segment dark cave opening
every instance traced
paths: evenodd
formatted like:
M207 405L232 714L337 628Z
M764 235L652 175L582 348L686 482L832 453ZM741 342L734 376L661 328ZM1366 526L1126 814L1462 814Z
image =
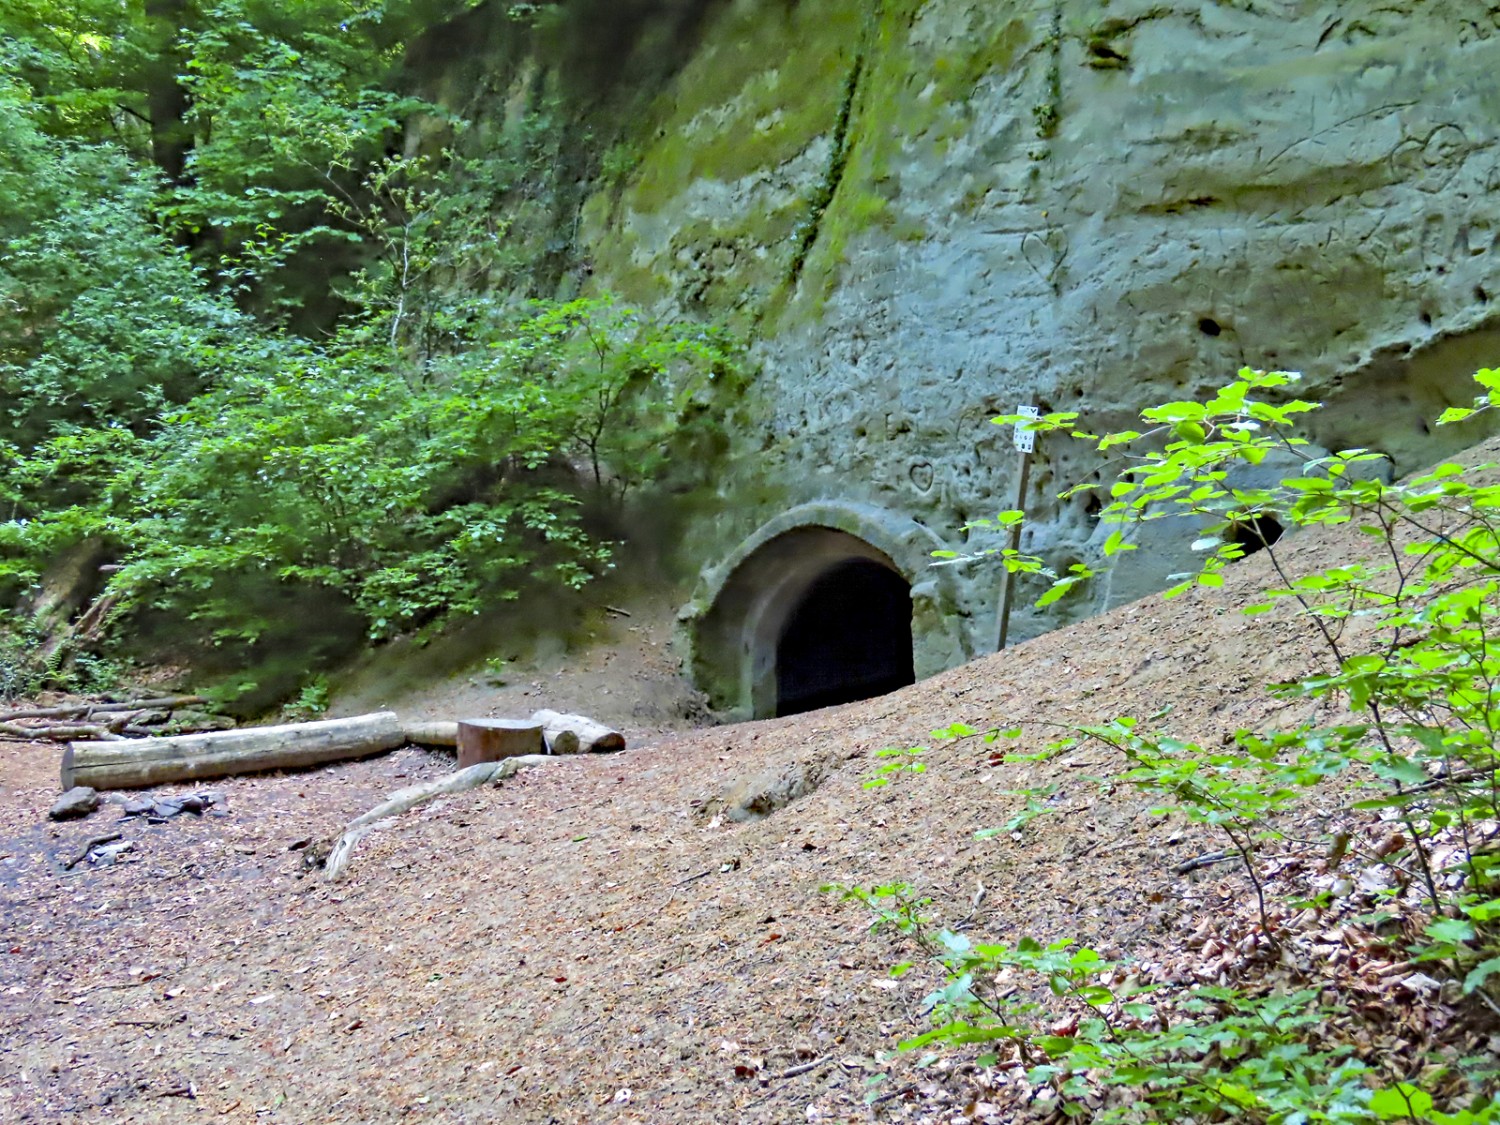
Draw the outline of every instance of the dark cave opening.
M868 558L851 558L832 565L810 585L790 615L776 648L776 715L783 716L874 697L914 683L910 586L899 573Z
M1278 542L1285 530L1280 522L1271 515L1263 513L1246 520L1232 522L1225 535L1227 541L1237 544L1243 552L1242 557L1248 557Z

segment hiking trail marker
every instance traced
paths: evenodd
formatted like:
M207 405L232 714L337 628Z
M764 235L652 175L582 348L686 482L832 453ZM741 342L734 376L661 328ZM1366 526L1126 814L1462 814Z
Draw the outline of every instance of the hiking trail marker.
M1016 424L1014 428L1014 443L1019 455L1016 489L1012 509L1023 511L1027 494L1031 464L1035 448L1036 432L1030 423L1041 417L1040 406L1034 403L1018 405L1016 413L1028 420ZM1003 571L999 605L996 652L1006 648L1015 581L1011 571L1007 568ZM1010 526L1007 551L1019 551L1024 520Z

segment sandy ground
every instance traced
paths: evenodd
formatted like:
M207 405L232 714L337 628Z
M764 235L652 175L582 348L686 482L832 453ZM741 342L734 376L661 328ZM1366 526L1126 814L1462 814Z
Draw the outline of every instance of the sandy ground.
M449 719L467 717L526 717L536 710L581 711L632 736L635 743L662 733L700 727L713 721L703 697L680 673L673 645L677 601L659 592L617 587L613 596L624 604L590 603L580 615L570 610L565 631L549 632L545 619L534 612L508 627L504 618L476 623L423 647L404 639L377 649L337 680L331 715L340 716L392 708L407 719Z
M939 746L928 733L949 723L1084 722L1160 712L1181 736L1209 741L1279 714L1259 685L1309 669L1320 657L1305 629L1279 612L1247 619L1232 610L1270 578L1261 559L1239 563L1224 589L1131 605L878 699L786 719L674 732L667 708L636 721L633 748L620 755L557 760L497 787L446 798L394 820L363 842L343 883L304 874L298 842L327 835L392 789L450 770L452 756L414 749L306 773L215 782L223 804L206 818L116 825L109 807L83 822L49 825L59 751L46 745L0 744L0 1120L20 1122L620 1122L993 1121L1017 1119L983 1073L958 1056L918 1073L910 1056L884 1061L898 1039L926 1028L919 1002L938 978L926 967L893 981L886 968L912 954L896 936L868 934L868 916L819 887L908 880L934 901L930 911L991 941L1076 934L1107 953L1161 962L1203 918L1245 916L1250 889L1231 864L1177 877L1176 864L1222 845L1202 831L1148 815L1149 800L1093 780L1115 768L1102 749L1078 749L1047 763L1004 764L984 741ZM818 789L764 820L739 825L704 811L733 782L800 764L825 775ZM614 617L637 628L606 662L626 672L594 683L630 702L632 686L672 665L645 665L667 625ZM116 867L59 869L85 838L118 827L136 846ZM932 745L927 772L868 789L881 748ZM1054 783L1046 814L1012 835L975 840L1024 805L1016 789ZM1306 534L1285 549L1290 564L1303 571L1347 555L1343 542ZM469 685L429 702L433 712L512 706ZM536 675L506 686L526 702L571 704ZM343 705L390 702L378 688ZM1053 733L1040 727L1023 744L1039 748Z

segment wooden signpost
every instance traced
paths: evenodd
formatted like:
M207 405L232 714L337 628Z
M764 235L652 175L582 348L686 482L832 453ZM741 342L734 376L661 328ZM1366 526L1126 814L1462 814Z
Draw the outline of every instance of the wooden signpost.
M1020 456L1013 510L1024 511L1036 438L1035 432L1026 422L1015 425L1014 442ZM1015 581L1014 576L1007 567L1003 570L999 607L996 652L1006 648ZM1007 550L1018 551L1020 547L1023 522L1019 520L1010 527ZM1019 405L1016 413L1030 419L1039 419L1040 407L1032 403Z

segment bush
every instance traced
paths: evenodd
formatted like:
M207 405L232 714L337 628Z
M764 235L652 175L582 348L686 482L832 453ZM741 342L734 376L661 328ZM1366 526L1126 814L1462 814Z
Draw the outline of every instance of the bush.
M730 348L701 329L656 325L607 301L579 301L546 307L430 364L415 377L398 350L346 336L327 348L281 339L263 367L232 374L179 410L170 412L119 489L116 532L127 544L126 564L112 584L117 591L186 609L214 623L221 636L253 640L269 623L247 616L235 575L265 574L279 581L323 587L350 600L376 639L477 611L487 603L516 597L528 582L577 587L609 565L610 547L582 524L584 500L601 494L616 501L660 468L660 452L692 395L731 363Z
M1146 431L1098 436L1079 431L1076 414L1051 414L1042 427L1126 454L1131 463L1112 486L1101 518L1119 526L1104 545L1105 556L1129 549L1128 524L1176 514L1204 527L1195 545L1205 564L1166 594L1224 583L1223 569L1246 552L1237 529L1271 520L1290 529L1351 524L1368 539L1372 559L1293 576L1277 544L1266 545L1279 584L1242 612L1256 615L1284 603L1322 640L1326 668L1270 689L1285 698L1342 702L1350 721L1267 732L1240 730L1228 746L1204 747L1125 717L1078 729L1052 744L1049 755L1089 738L1114 749L1121 766L1105 785L1130 784L1157 797L1160 807L1219 831L1255 889L1258 920L1245 938L1264 966L1277 960L1290 910L1270 900L1256 848L1332 776L1343 775L1357 798L1350 812L1387 818L1400 829L1381 861L1410 876L1379 896L1379 911L1344 923L1366 927L1400 917L1415 936L1410 960L1447 981L1442 993L1472 1026L1493 1026L1500 1009L1500 855L1495 844L1500 811L1499 695L1500 489L1451 463L1395 485L1360 473L1377 456L1362 449L1315 457L1295 431L1296 418L1316 405L1283 397L1295 376L1246 370L1208 402L1175 402L1145 412ZM836 888L915 940L948 981L926 1001L934 1027L900 1045L905 1049L978 1043L1002 1046L1069 1113L1097 1120L1408 1121L1494 1121L1495 1061L1432 1056L1420 1079L1332 1032L1316 972L1300 989L1255 984L1142 994L1127 971L1070 941L982 943L936 925L912 887ZM1241 489L1226 483L1235 464L1259 464L1273 451L1297 455L1301 467L1274 487ZM1017 1002L998 983L1019 973L1040 982L1070 1018L1046 1026L1035 1002ZM1449 409L1438 421L1449 425L1489 409L1500 372L1483 370L1474 407ZM933 734L950 741L1018 735L958 726ZM1006 551L1001 560L1014 571L1038 572L1041 560ZM1054 598L1094 572L1082 564L1053 584ZM1313 843L1337 864L1349 844L1346 835ZM900 770L886 765L877 780L892 780ZM1334 907L1326 894L1313 907Z

